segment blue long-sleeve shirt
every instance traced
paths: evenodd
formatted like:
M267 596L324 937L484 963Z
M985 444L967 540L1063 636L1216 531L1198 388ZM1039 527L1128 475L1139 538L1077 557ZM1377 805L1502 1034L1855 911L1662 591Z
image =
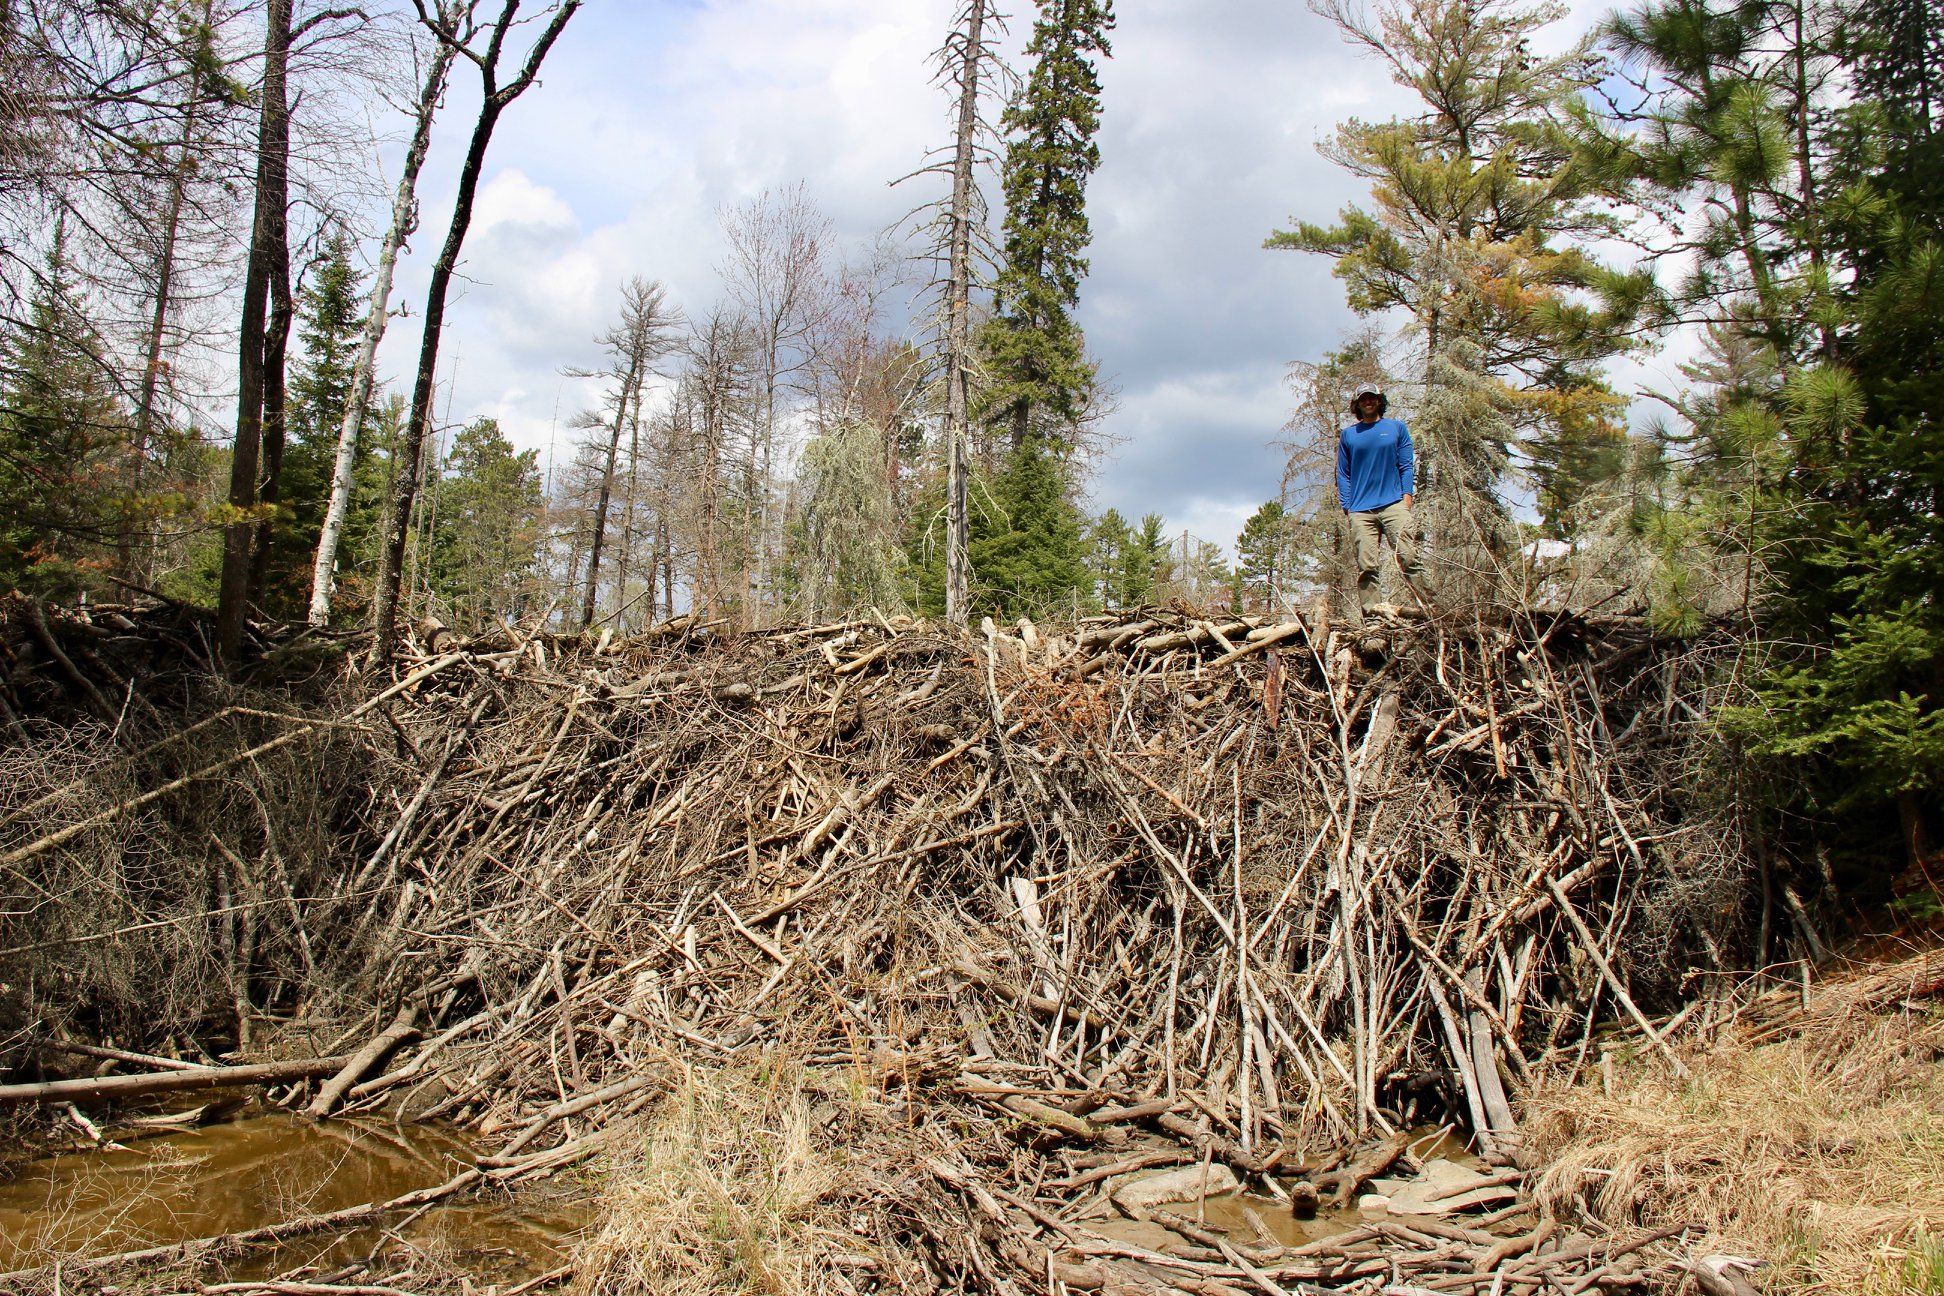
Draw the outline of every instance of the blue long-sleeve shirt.
M1355 423L1342 428L1336 465L1337 487L1341 507L1350 513L1382 509L1399 501L1404 495L1414 493L1415 465L1413 444L1403 421L1382 417L1371 423Z

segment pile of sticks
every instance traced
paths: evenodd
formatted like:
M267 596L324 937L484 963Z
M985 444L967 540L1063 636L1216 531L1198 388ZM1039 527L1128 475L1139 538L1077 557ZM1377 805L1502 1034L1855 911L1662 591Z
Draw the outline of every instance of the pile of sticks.
M883 618L730 636L685 618L626 642L517 634L461 643L435 632L354 710L317 723L358 726L388 775L346 837L348 858L331 894L306 899L300 916L321 977L370 987L365 1048L322 1090L290 1091L316 1115L383 1106L490 1130L530 1129L481 1162L481 1174L552 1145L551 1166L598 1149L614 1120L647 1108L678 1069L746 1065L772 1051L848 1072L903 1105L927 1155L924 1194L955 1206L931 1225L895 1211L910 1287L1016 1291L1168 1286L1197 1291L1542 1290L1569 1271L1580 1289L1647 1282L1668 1261L1661 1239L1568 1237L1512 1214L1494 1231L1385 1222L1303 1249L1194 1233L1166 1257L1089 1234L1082 1219L1117 1173L1176 1162L1222 1163L1255 1190L1287 1196L1293 1174L1321 1175L1358 1144L1445 1120L1467 1129L1489 1160L1516 1160L1518 1095L1543 1068L1578 1066L1602 1022L1621 1018L1679 1067L1653 1019L1688 966L1718 965L1740 922L1733 836L1682 802L1705 698L1708 646L1664 641L1630 618L1389 623L1379 660L1356 637L1291 615L1214 617L1150 610L1054 629L986 624L968 640ZM27 870L61 845L49 833L7 851L8 867Z

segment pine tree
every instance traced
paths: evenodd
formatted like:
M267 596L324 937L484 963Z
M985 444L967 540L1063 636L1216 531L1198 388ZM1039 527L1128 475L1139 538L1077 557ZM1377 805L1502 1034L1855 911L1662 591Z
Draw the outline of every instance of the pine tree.
M1777 88L1777 68L1760 41L1760 3L1723 6L1708 0L1649 0L1608 22L1605 38L1651 89L1644 109L1620 116L1618 134L1600 143L1606 174L1626 184L1659 219L1655 239L1666 251L1689 253L1694 269L1675 294L1681 309L1719 316L1717 305L1727 302L1785 358L1796 350L1807 322L1802 283L1791 267L1787 233L1797 210L1785 192L1790 159L1790 124Z
M1289 564L1291 544L1291 519L1280 501L1269 501L1260 506L1247 520L1237 539L1238 565L1235 572L1238 583L1238 598L1258 608L1275 610L1289 591Z
M1111 0L1038 0L1039 14L1028 50L1033 69L1000 120L1008 138L1002 175L1006 209L1003 264L995 285L994 315L979 338L990 379L981 401L981 418L1009 429L1010 448L1019 448L1037 426L1066 441L1087 404L1096 377L1072 314L1088 264L1083 254L1092 237L1085 209L1085 185L1101 160L1094 138L1100 125L1101 91L1093 56L1111 56L1107 35L1115 23Z
M1503 560L1513 532L1506 500L1515 442L1545 435L1582 411L1601 362L1629 345L1626 329L1652 296L1651 275L1610 271L1580 246L1617 228L1598 203L1612 191L1608 173L1588 160L1576 132L1580 96L1598 81L1598 62L1586 42L1551 57L1534 53L1534 42L1565 8L1516 0L1396 0L1371 19L1344 0L1325 0L1317 6L1351 41L1385 62L1394 80L1425 101L1424 115L1385 122L1347 121L1324 153L1372 186L1375 211L1347 207L1334 227L1303 222L1270 238L1266 245L1331 256L1351 308L1368 315L1400 307L1412 316L1423 347L1425 400L1412 425L1432 483L1433 526L1440 550L1483 548L1475 565L1487 569Z

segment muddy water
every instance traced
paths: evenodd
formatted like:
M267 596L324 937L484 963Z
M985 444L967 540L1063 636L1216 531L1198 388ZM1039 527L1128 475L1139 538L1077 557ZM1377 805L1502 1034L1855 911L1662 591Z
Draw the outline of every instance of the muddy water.
M1266 1196L1239 1193L1207 1198L1201 1202L1169 1203L1164 1209L1194 1220L1241 1243L1255 1246L1266 1239L1284 1247L1295 1247L1352 1231L1364 1224L1364 1217L1356 1210L1326 1212L1311 1220L1299 1220L1290 1215L1288 1204ZM1086 1228L1119 1241L1156 1250L1183 1243L1185 1238L1158 1224L1114 1215L1085 1220Z
M217 1235L391 1197L445 1181L470 1161L467 1144L440 1130L351 1120L320 1124L273 1112L201 1127L168 1131L117 1129L110 1132L127 1150L75 1152L0 1166L0 1271ZM429 1211L395 1237L376 1227L345 1237L296 1240L251 1263L268 1272L307 1263L333 1266L401 1242L471 1272L512 1277L542 1272L557 1265L587 1216L586 1208L566 1196L546 1202L470 1202Z

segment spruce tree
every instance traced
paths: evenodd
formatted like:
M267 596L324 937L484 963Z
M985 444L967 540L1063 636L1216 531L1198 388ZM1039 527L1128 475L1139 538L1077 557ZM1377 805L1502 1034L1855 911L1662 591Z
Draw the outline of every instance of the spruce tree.
M501 618L518 619L535 604L544 501L536 450L516 451L492 418L479 418L456 433L439 485L437 514L433 521L429 562L434 596L454 626L468 633L485 628Z
M1122 606L1120 573L1126 552L1133 539L1133 534L1125 518L1115 508L1110 508L1092 524L1089 534L1089 557L1093 578L1093 587L1101 603L1110 609Z
M1898 219L1944 235L1944 18L1934 0L1860 0L1850 9L1841 34L1841 46L1854 71L1857 92L1846 114L1852 124L1873 135L1883 148L1876 189L1891 198Z
M1124 552L1119 575L1120 584L1118 604L1123 607L1136 607L1154 601L1163 585L1169 583L1173 576L1164 529L1164 520L1158 513L1145 514Z
M1043 435L1032 433L1008 455L1004 471L993 484L991 508L974 510L970 553L975 576L974 603L984 610L1012 614L1034 614L1071 608L1076 600L1089 604L1090 573L1087 566L1083 516L1067 495L1067 471L1058 447Z
M1094 139L1100 124L1101 91L1093 56L1111 56L1107 35L1115 24L1111 0L1038 0L1039 14L1027 52L1033 61L1030 74L1000 120L1007 142L1001 178L1006 207L1002 266L994 287L994 315L979 337L990 381L981 398L980 415L988 424L1007 428L1011 450L1021 447L1036 426L1065 441L1088 404L1096 372L1085 358L1082 334L1072 317L1088 264L1083 254L1092 237L1084 206L1086 185L1101 160Z
M1935 32L1899 47L1910 31L1904 6L1874 2L1854 9L1848 34L1856 90L1835 128L1847 137L1833 159L1832 178L1846 196L1833 229L1843 314L1836 359L1794 368L1771 407L1786 432L1787 467L1765 479L1762 544L1773 589L1763 608L1776 665L1759 684L1759 703L1730 715L1731 728L1789 773L1790 811L1808 811L1841 869L1839 882L1885 881L1887 860L1902 858L1908 885L1937 885L1944 796L1944 246L1929 199L1940 179L1912 168L1913 159L1934 155L1940 126Z

